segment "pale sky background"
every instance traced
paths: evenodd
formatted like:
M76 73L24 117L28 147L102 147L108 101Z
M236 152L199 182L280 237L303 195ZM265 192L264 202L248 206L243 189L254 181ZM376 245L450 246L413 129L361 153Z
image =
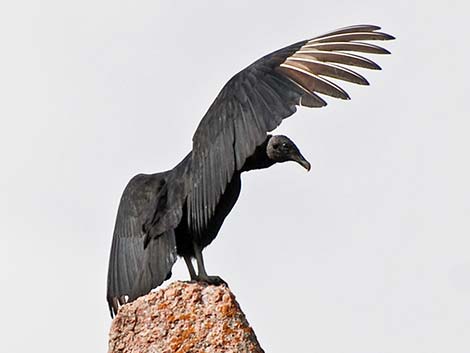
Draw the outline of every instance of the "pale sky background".
M384 69L380 72L360 71L371 81L370 88L344 84L352 98L351 102L328 99L328 108L300 111L278 129L295 141L313 165L310 174L295 164L285 164L244 176L242 196L213 244L204 252L209 273L221 275L229 283L266 352L377 353L470 353L470 131L468 62L470 55L468 19L470 5L464 1L207 1L51 1L7 1L0 5L1 54L0 77L0 163L0 226L1 352L106 352L110 319L105 299L107 261L119 198L128 180L136 173L161 171L173 167L191 149L191 137L200 119L226 80L259 57L281 47L342 26L361 23L376 23L398 40L384 44L394 53L390 56L372 56ZM172 280L189 278L183 263L177 262Z

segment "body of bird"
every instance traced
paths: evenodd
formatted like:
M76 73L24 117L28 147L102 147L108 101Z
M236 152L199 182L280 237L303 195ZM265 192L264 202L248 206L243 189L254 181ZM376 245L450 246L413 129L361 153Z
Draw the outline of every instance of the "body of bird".
M178 256L184 257L192 280L200 280L215 284L224 282L218 277L208 275L204 266L202 250L213 241L238 198L241 190L241 174L247 171L267 168L276 163L294 161L310 171L310 166L297 147L288 137L280 135L274 136L267 134L296 111L296 106L319 107L327 104L316 92L342 99L350 99L345 91L324 76L364 85L368 84L365 78L343 65L355 66L373 69L380 69L373 61L349 52L362 52L376 54L387 54L386 49L361 41L366 40L386 40L394 38L378 31L379 27L370 25L359 25L340 29L312 39L296 43L263 57L233 77L224 87L201 121L193 137L193 149L174 169L161 173L135 176L128 184L121 199L114 232L109 264L107 298L111 313L115 314L119 306L149 292L171 276L171 269ZM198 273L193 267L192 259L197 261Z

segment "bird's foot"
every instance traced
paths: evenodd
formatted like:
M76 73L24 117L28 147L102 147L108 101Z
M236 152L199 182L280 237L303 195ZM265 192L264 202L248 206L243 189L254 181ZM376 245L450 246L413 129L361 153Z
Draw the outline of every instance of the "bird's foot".
M215 285L217 286L222 285L226 285L228 288L228 285L221 277L217 276L208 276L210 275L202 276L200 275L195 278L196 281L204 282L211 285Z

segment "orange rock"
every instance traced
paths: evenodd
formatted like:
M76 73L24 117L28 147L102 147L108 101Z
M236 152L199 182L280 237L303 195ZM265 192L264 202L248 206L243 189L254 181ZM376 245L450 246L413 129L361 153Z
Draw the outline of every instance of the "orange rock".
M109 341L109 353L136 353L140 352L159 353L194 353L198 352L211 353L231 352L242 353L260 353L264 352L261 348L252 329L249 325L232 292L225 286L213 286L202 283L190 282L174 282L168 287L139 298L133 302L121 307L111 326Z

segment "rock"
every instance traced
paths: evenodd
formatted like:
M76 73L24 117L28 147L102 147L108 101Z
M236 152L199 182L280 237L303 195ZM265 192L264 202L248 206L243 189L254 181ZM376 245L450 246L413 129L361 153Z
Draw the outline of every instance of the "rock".
M227 352L234 353L260 353L264 352L260 346L253 331L249 325L232 292L225 286L216 286L193 282L174 282L168 287L149 294L121 307L111 326L109 341L109 353L194 353L198 352L211 353Z

